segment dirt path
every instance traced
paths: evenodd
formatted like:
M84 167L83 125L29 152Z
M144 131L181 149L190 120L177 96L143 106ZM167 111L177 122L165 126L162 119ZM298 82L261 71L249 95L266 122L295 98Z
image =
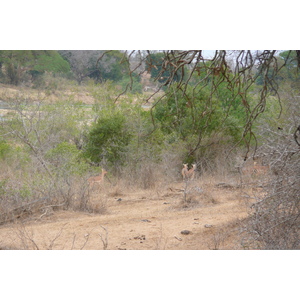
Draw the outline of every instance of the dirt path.
M241 197L241 191L237 189L229 189L207 186L202 187L193 193L188 205L183 203L182 183L176 183L158 192L141 190L123 193L122 198L110 196L107 200L107 212L103 214L90 214L81 212L57 211L45 216L35 216L23 223L8 224L0 227L0 247L5 249L102 249L106 248L112 250L122 249L126 250L183 249L239 249L237 222L247 216L247 209ZM182 234L183 229L191 232L186 235ZM94 194L95 199L97 202L97 194ZM200 184L196 182L194 187Z

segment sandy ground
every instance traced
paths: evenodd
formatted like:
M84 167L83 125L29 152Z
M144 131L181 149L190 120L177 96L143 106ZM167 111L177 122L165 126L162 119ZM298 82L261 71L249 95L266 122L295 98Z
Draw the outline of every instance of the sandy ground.
M2 225L0 229L0 248L5 249L87 249L130 250L151 250L158 249L162 250L231 249L242 249L240 242L239 229L239 222L247 216L247 206L243 197L243 191L240 189L201 183L198 179L189 185L187 197L188 203L183 202L184 192L183 194L184 183L178 182L155 189L149 190L130 190L119 193L113 193L109 190L100 188L93 191L92 200L96 205L98 201L103 201L103 194L106 193L106 213L89 213L74 211L56 211L45 214L32 215L27 219L13 223ZM184 230L190 231L183 235Z

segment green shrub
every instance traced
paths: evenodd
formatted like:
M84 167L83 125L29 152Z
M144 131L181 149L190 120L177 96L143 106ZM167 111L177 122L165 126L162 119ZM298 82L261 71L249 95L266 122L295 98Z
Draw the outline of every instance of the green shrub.
M11 150L11 146L5 141L4 140L0 140L0 159L5 159L9 154Z
M123 155L126 151L126 147L129 143L131 138L131 133L127 130L126 125L126 119L124 115L120 112L116 111L102 111L98 119L93 125L87 136L87 143L85 147L84 153L85 157L89 158L92 162L96 163L100 163L104 159L111 163L116 163L123 164Z

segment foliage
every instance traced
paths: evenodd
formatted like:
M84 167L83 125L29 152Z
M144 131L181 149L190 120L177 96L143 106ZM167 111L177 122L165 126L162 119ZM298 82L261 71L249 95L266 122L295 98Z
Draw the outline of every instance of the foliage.
M103 110L99 116L97 120L93 125L87 136L87 142L85 146L84 156L88 158L95 163L100 163L103 159L113 164L116 163L122 163L122 155L124 154L126 147L130 141L131 133L127 130L126 125L126 120L124 116L121 112L117 111L107 110Z
M180 69L182 70L177 70L175 66L170 63L166 63L165 58L166 53L159 52L155 53L151 53L149 52L146 59L146 70L150 73L152 78L157 80L159 82L164 84L169 83L175 81L180 81L184 76L184 68Z
M86 209L87 186L85 177L89 167L81 157L81 135L85 127L87 120L85 109L75 104L65 103L60 103L56 105L16 101L10 105L14 108L14 113L8 118L1 122L1 133L6 139L11 148L8 160L6 155L5 160L0 160L0 178L3 178L4 170L8 173L7 180L3 186L5 193L0 196L0 210L8 211L31 202L36 202L38 207L45 205L60 205L58 207ZM28 210L34 209L35 203Z
M128 76L128 65L126 59L124 63L123 58L124 54L122 52L115 50L110 51L90 50L62 50L58 52L69 62L73 73L78 83L81 84L85 78L89 77L95 79L96 82L103 82L107 80L111 80L116 82L122 80L124 76ZM100 56L103 58L99 61Z
M49 177L53 176L52 171L55 171L57 160L61 158L54 159L48 154L60 144L67 141L79 147L81 143L81 133L84 127L83 116L84 118L84 111L78 107L64 103L53 105L41 105L41 103L30 104L25 102L17 102L14 107L15 113L11 118L2 123L2 131L6 133L6 137L10 140L12 144L20 144L23 150L29 154L42 169L46 172Z
M97 60L101 54L102 52L103 51L95 50L91 51L87 50L61 50L57 52L70 64L70 67L74 76L78 83L78 85L82 83L84 79L90 76L95 76L95 75L98 71L98 69L96 65Z
M175 131L181 140L188 142L193 152L203 145L202 140L206 137L212 136L217 133L223 135L223 140L226 136L227 143L232 143L236 142L241 138L242 132L242 125L245 120L245 115L242 104L236 100L229 102L227 99L227 92L225 88L220 85L215 97L211 99L209 96L209 87L204 89L197 87L195 88L191 86L188 87L185 95L177 94L174 86L174 93L169 93L164 101L158 102L154 109L154 116L159 122L161 130L166 134L173 135Z
M297 52L295 51L284 51L279 54L280 58L281 58L283 59L281 60L286 62L280 73L281 78L283 81L287 81L291 83L291 88L295 89L300 90L300 83L299 85L300 76L298 66L298 59Z
M125 75L129 76L128 67L128 61L123 59L125 55L121 52L116 50L110 50L112 51L107 51L103 56L103 57L99 62L99 72L100 72L99 76L101 81L110 80L117 82L118 81L122 80Z
M137 74L133 74L132 77L126 76L122 77L124 78L118 82L118 85L121 85L122 90L127 90L134 94L143 92L142 91L142 86L140 82L140 78Z
M174 94L174 83L176 83L175 90L178 96L185 97L188 92L188 88L190 84L204 88L209 87L209 98L211 103L215 100L219 85L225 85L227 89L231 92L231 100L236 101L241 100L245 113L246 117L243 124L243 131L241 140L250 146L252 141L255 140L255 135L252 129L256 119L264 112L268 96L272 94L279 99L277 78L285 65L289 62L287 58L282 59L278 56L280 52L275 50L252 51L250 50L234 50L230 51L222 50L216 50L212 58L206 58L202 50L167 50L153 53L147 50L147 55L142 51L132 50L127 56L128 59L134 56L139 57L139 63L135 63L131 68L131 72L140 68L141 66L146 65L145 68L155 76L154 80L158 83L156 89L153 93L153 96L162 90L167 94ZM255 91L256 104L252 105L253 88L259 76L263 76L262 85L258 86ZM299 68L300 65L300 51L296 50L296 57ZM163 96L157 101L164 101L169 98Z
M115 84L112 81L108 80L107 81L101 84L97 85L92 84L94 85L89 86L89 91L92 96L93 96L94 100L93 110L97 113L101 110L105 108L110 108L113 104L114 103L119 92L116 88Z
M75 174L82 175L86 173L88 167L81 158L81 151L77 148L75 144L67 142L61 142L51 149L45 154L47 161L51 163L53 171L58 175L62 175L66 176L66 174L71 175Z
M62 58L56 51L51 50L0 50L0 62L4 69L4 73L8 80L10 84L18 85L21 81L26 80L26 75L34 78L46 71L50 72L59 73L67 73L70 69L69 64L64 60Z
M164 146L165 136L163 132L160 128L154 128L151 119L151 114L149 111L145 111L139 106L135 106L131 103L131 108L128 107L126 111L127 125L132 135L131 141L127 148L128 148L127 157L128 164L130 164L135 168L140 168L145 161L158 162L161 160L161 156Z
M5 159L9 153L10 153L11 149L10 145L4 140L0 139L0 159Z
M66 73L70 71L70 67L68 63L61 57L57 51L48 51L44 54L42 54L38 56L37 57L33 70L42 73L46 71L56 73Z

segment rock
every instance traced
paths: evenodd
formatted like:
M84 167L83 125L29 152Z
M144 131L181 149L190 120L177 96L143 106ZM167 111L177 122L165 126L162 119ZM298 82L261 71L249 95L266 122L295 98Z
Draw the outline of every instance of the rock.
M120 197L117 201L119 202L123 200L121 199Z
M213 227L213 225L207 224L204 225L205 228L209 228Z
M234 186L230 184L222 182L217 184L216 183L216 187L221 188L227 188L231 189L235 187Z
M182 232L181 230L181 234L186 235L191 234L191 231L187 230L183 230Z

